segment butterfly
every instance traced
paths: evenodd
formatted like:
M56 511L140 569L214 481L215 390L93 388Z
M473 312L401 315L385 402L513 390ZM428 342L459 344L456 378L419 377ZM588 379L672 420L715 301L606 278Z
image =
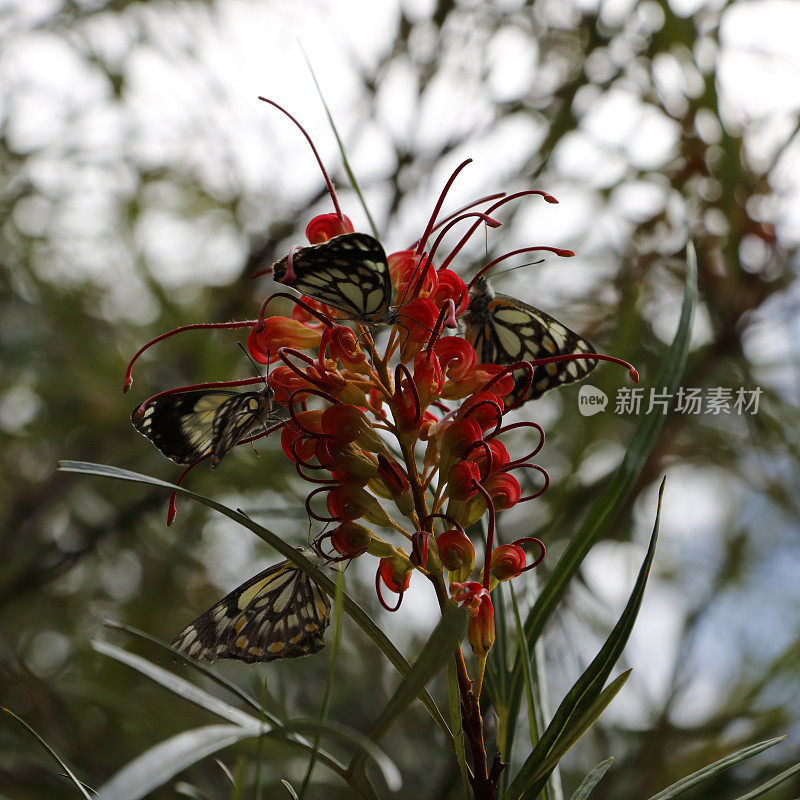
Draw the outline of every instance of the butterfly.
M171 643L174 648L193 658L213 661L219 658L234 659L250 663L297 657L315 653L324 648L324 632L330 620L330 602L324 590L298 567L289 561L283 561L264 570L234 590L183 629ZM300 549L302 554L319 564L325 563L309 549Z
M372 236L362 233L349 233L336 236L322 243L296 249L292 255L293 280L286 281L289 255L272 265L274 280L286 284L304 294L339 310L355 321L376 323L385 321L389 317L392 291L388 261L382 245Z
M474 348L481 362L506 365L519 361L529 361L555 355L596 352L590 343L546 313L513 297L496 293L486 279L480 277L471 289L468 307L462 318L466 339ZM534 367L532 382L525 392L529 373L525 370L514 370L515 386L505 402L509 406L539 398L546 391L584 378L597 366L597 360L583 359L551 363Z
M227 453L255 427L277 419L272 399L272 391L268 387L258 392L239 392L220 390L194 390L165 395L135 409L130 417L136 430L147 438L167 457L180 464L189 464L210 453L212 466L216 466Z

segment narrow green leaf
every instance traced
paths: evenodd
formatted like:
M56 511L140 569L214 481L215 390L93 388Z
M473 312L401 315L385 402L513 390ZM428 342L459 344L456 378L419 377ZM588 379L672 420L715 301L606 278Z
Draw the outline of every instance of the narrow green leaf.
M369 736L371 740L376 742L387 732L400 716L424 689L428 682L440 671L465 635L467 622L467 612L451 602L446 605L439 622L420 652L410 672L402 681L373 726ZM364 762L364 752L360 751L355 754L347 771L352 775L362 771Z
M153 644L169 653L173 657L178 659L210 680L233 694L259 715L264 715L272 724L279 724L280 720L266 713L258 702L238 686L227 680L209 667L177 650L159 639L143 631L115 621L106 620L103 626L109 629L124 632L149 643Z
M286 788L289 795L293 800L299 800L298 796L292 786L287 780L281 779L281 784Z
M750 792L736 799L737 800L755 800L796 774L800 773L800 762L784 771Z
M381 748L377 746L371 738L348 726L328 720L324 723L311 719L293 719L286 722L284 726L285 731L300 733L313 734L318 738L326 734L348 739L356 743L376 764L380 770L388 788L394 792L399 791L402 786L402 779L400 771L394 763Z
M199 687L141 657L127 652L108 643L96 640L91 643L95 650L130 666L176 694L246 730L249 736L257 736L269 733L271 738L284 739L286 744L308 752L312 750L311 744L301 738L288 734L278 722L267 724L213 696ZM341 775L344 773L344 766L328 753L320 751L317 757L331 769Z
M613 762L613 756L594 767L586 776L573 794L570 800L586 800L595 787L603 777Z
M209 755L240 740L252 737L252 731L237 725L214 725L183 732L154 746L122 768L99 790L96 800L138 800L165 783L186 768Z
M691 788L738 763L767 750L783 740L785 735L746 747L734 753L683 778L652 797L648 800L671 800Z
M462 779L462 786L465 800L471 797L471 789L469 779L469 769L466 759L466 753L465 736L462 725L461 708L461 697L458 682L456 661L454 656L448 660L448 699L451 728L453 734L455 753Z
M332 579L296 549L272 532L256 523L241 511L234 510L212 499L159 479L112 466L73 461L60 461L59 466L61 471L93 475L161 487L190 498L215 510L247 528L310 576L331 595L335 595L335 585ZM347 593L343 593L343 609L352 618L399 672L404 677L409 674L411 667L403 656L366 613ZM420 696L420 700L447 737L448 741L452 742L452 735L444 718L430 695L425 690Z
M28 731L60 766L78 790L86 800L91 800L91 797L84 787L83 783L78 779L66 764L60 757L38 733L26 722L8 708L2 706L1 710L14 719L28 730Z
M519 711L524 683L524 678L521 660L539 638L545 625L560 601L570 581L593 546L601 538L620 511L653 448L666 415L651 414L642 416L638 423L621 464L584 521L577 533L568 544L525 621L525 634L529 647L518 652L511 674L509 696L509 731L506 737L509 749L513 743L513 726ZM680 319L672 344L664 360L662 368L653 385L674 394L681 380L689 350L693 315L697 297L697 263L694 247L690 242L687 248L686 275Z
M582 710L580 714L572 723L569 728L558 740L555 746L548 755L545 761L536 769L531 778L531 782L541 781L540 785L544 784L548 776L568 750L586 733L625 684L632 670L627 670L611 682L596 698ZM537 790L528 792L535 795Z
M261 722L251 715L228 704L188 681L162 668L143 658L103 641L93 639L92 646L95 651L110 657L135 669L175 694L248 731L250 735L257 736L262 728ZM267 725L267 730L272 726Z
M665 483L665 477L660 486L656 519L648 550L627 604L620 618L598 654L565 697L533 751L512 782L505 797L511 800L522 797L524 791L528 790L541 763L549 762L550 754L559 748L559 740L574 738L577 723L594 704L614 665L618 659L627 641L638 613L655 551L660 521L661 505Z
M340 564L338 569L334 602L333 625L334 630L330 649L328 674L318 722L324 725L327 719L334 684L335 670L341 636L342 604L342 594L344 590L344 566ZM300 790L300 800L305 797L313 772L321 736L321 732L314 737L313 749Z
M518 651L519 655L526 654L526 656L521 658L529 722L531 748L535 746L544 727L539 725L538 713L539 705L536 701L541 695L541 691L546 691L546 687L539 687L535 690L531 666L531 662L535 656L529 658L526 653L527 645L515 592L512 585L511 589L512 605L515 620Z

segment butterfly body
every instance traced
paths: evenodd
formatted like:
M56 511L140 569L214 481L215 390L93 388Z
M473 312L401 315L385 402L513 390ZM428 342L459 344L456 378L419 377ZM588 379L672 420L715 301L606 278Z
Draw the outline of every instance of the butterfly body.
M468 308L462 317L466 339L474 348L481 362L506 365L519 361L530 361L558 355L586 353L590 354L596 352L590 343L546 313L513 297L496 293L486 279L479 278L470 292ZM515 388L505 401L510 405L538 398L550 389L585 378L597 366L597 361L579 359L540 365L533 368L533 379L527 391L528 373L524 370L514 370Z
M292 273L289 272L289 255L272 266L274 279L304 294L339 310L355 321L365 323L383 322L389 317L392 291L388 262L382 245L371 235L360 233L350 233L336 236L324 242L296 249L292 254Z
M212 466L216 466L223 457L254 428L275 419L271 390L266 388L259 392L239 392L219 390L195 390L165 395L154 400L143 407L137 407L132 414L132 422L137 431L149 439L166 457L181 464L189 464L210 453Z
M173 639L172 646L191 657L212 661L223 658L251 663L298 657L318 652L324 645L324 633L330 619L330 602L325 592L306 573L289 561L283 561L264 570L234 590L188 625ZM311 550L300 550L304 555L317 563L323 563Z

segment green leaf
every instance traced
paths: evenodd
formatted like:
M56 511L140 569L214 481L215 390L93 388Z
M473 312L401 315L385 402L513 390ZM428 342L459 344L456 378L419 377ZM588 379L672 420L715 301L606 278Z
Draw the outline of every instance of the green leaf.
M466 759L465 735L462 727L461 706L461 697L458 682L456 661L454 655L448 662L448 698L451 727L453 733L455 753L462 779L462 786L465 798L470 798L472 793L469 778L469 769Z
M576 534L568 544L525 621L526 648L517 653L510 680L508 731L506 737L509 751L512 745L516 718L519 713L524 682L522 659L527 658L545 625L560 601L570 581L595 543L603 536L621 509L636 482L655 443L666 415L652 414L643 416L639 421L621 464ZM693 315L697 299L697 263L694 247L690 242L687 248L686 275L680 319L676 333L661 370L653 385L666 388L670 393L676 392L684 370L689 350Z
M110 657L135 669L175 694L248 731L250 735L257 736L262 728L262 724L258 719L247 713L228 704L188 681L143 658L103 641L93 639L92 646L95 651Z
M351 740L356 743L365 754L372 758L380 770L388 788L395 793L402 787L402 779L400 771L391 759L369 737L350 727L329 720L323 723L312 719L295 719L285 722L284 730L291 732L314 734L320 739L322 735L327 734Z
M92 800L91 796L85 789L83 784L74 774L66 764L38 733L26 722L9 709L3 706L1 710L14 719L28 730L28 731L50 755L59 765L75 786L87 800Z
M241 511L234 510L209 498L162 480L113 466L65 460L58 463L61 471L93 475L161 487L190 498L215 510L247 528L310 576L331 595L335 595L335 584L329 577L299 551L272 532L256 523ZM358 604L348 594L343 593L342 608L361 628L400 673L404 677L409 674L411 667L399 651ZM448 741L452 742L452 735L444 718L430 695L425 690L420 696L420 700L447 737Z
M106 620L103 626L109 629L124 632L149 643L153 644L169 653L171 657L178 659L210 680L233 694L259 715L265 715L268 720L274 724L279 724L280 720L266 713L258 702L239 687L224 678L212 669L200 662L188 656L155 637L143 631L115 621Z
M186 768L209 755L240 740L252 737L252 731L237 725L214 725L183 732L160 743L136 758L116 773L99 791L96 800L138 800L165 783Z
M344 566L340 564L338 569L334 602L333 625L333 635L330 647L329 666L324 695L318 721L323 726L327 719L334 685L336 663L341 639L342 617L342 596L344 589ZM311 780L321 737L321 732L314 737L313 749L300 790L300 800L304 797Z
M442 612L442 617L418 656L409 674L403 679L398 688L374 724L369 736L372 741L377 741L387 732L400 716L424 689L428 682L440 671L465 635L467 622L467 612L450 601ZM362 771L364 762L364 754L362 750L353 757L347 773L353 775Z
M683 778L652 797L648 800L671 800L693 787L736 764L762 752L772 747L783 740L785 735L746 747L690 775Z
M269 733L272 738L285 739L287 744L306 751L312 751L311 745L301 738L288 734L278 722L266 724L249 714L228 704L197 686L139 656L127 652L108 643L96 640L91 643L95 650L130 666L179 696L237 725L253 737ZM319 759L331 769L341 775L344 773L344 766L328 753L320 752Z
M800 773L800 762L784 771L776 776L750 792L736 799L737 800L755 800L796 774Z
M586 776L573 794L570 800L586 800L594 788L604 776L607 771L610 767L613 761L613 757L602 762L593 768Z
M512 782L505 796L511 800L523 797L525 792L536 797L536 792L528 791L541 774L540 765L558 763L551 758L553 753L565 753L564 742L573 742L586 730L582 726L595 708L603 686L626 644L638 613L655 551L660 521L661 503L666 479L663 479L660 486L656 519L648 550L627 604L619 620L596 657L567 694L532 752Z

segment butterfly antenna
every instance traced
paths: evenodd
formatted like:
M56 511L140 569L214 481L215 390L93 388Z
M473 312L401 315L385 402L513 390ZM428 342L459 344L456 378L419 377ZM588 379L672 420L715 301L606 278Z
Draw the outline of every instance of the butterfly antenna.
M242 351L251 363L254 369L259 375L264 383L266 388L269 389L268 377L269 375L269 363L267 363L267 371L266 376L262 375L258 366L250 354L241 341L237 341L237 344ZM269 360L269 350L267 350L267 357Z
M515 270L525 267L539 264L544 263L546 259L540 259L538 260L524 263L504 270L496 273L492 276L495 278L502 275Z

